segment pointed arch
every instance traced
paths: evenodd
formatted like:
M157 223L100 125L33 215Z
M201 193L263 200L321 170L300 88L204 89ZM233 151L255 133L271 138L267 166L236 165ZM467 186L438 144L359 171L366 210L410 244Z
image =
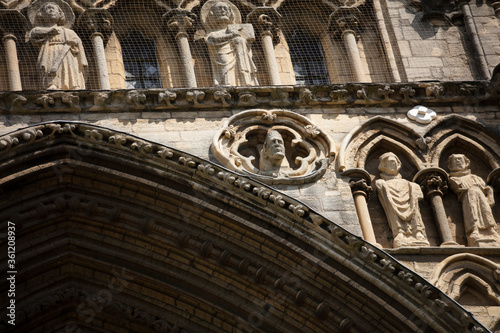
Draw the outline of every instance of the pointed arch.
M487 305L500 306L500 289L498 283L500 276L500 266L489 260L473 254L466 253L464 254L457 254L449 257L441 262L435 270L431 279L434 284L452 298L458 301L467 294L474 295L474 299L479 304L468 304L471 305Z
M425 135L429 142L429 163L433 166L439 166L447 156L442 156L445 152L456 149L467 150L481 161L485 161L490 169L490 171L500 166L500 138L486 126L474 120L461 116L455 115L451 115L442 118L429 128Z
M393 149L405 155L418 171L422 168L425 162L425 158L420 149L424 143L422 136L412 129L396 121L379 116L377 116L354 128L344 139L341 146L338 158L338 165L339 171L355 168L364 168L368 157L377 147L383 147L384 150L389 151Z
M145 332L171 327L192 331L272 331L278 321L282 330L304 332L339 331L349 320L358 331L388 331L443 332L471 330L482 326L458 305L419 276L382 251L344 230L299 202L269 187L199 158L131 135L96 126L74 122L51 122L28 127L0 137L0 220L3 226L9 221L16 225L17 256L24 262L16 292L16 308L19 314L15 328L25 330L46 325L63 328L70 323L99 333L113 328L126 318L131 330ZM4 320L2 329L10 328Z

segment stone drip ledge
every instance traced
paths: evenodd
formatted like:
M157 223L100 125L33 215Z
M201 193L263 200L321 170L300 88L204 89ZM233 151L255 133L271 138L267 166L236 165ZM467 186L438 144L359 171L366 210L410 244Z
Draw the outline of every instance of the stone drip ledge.
M468 247L462 246L450 247L405 247L394 249L388 248L382 249L386 252L392 255L404 255L408 254L415 255L417 254L422 255L451 255L463 253L469 253L482 256L485 255L500 255L500 248L496 247Z
M257 106L264 106L288 108L303 108L382 107L412 106L422 104L429 106L437 105L441 106L452 105L477 106L498 105L500 100L500 83L485 81L472 81L470 82L431 82L376 84L366 83L320 86L273 86L198 88L194 89L179 88L173 89L95 91L86 90L70 91L42 91L0 92L0 114L23 114L65 112L73 113L92 112L158 111L173 111L211 109L245 108Z

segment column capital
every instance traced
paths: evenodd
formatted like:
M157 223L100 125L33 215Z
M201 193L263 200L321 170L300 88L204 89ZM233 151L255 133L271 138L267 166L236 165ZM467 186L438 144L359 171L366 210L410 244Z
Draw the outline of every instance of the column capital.
M22 37L28 29L28 24L27 20L23 14L19 11L14 9L0 9L0 31L1 37L4 35L13 35L17 38Z
M362 12L356 7L342 6L335 10L329 17L328 30L332 32L334 37L339 38L343 37L344 33L353 32L357 39L361 29L361 20Z
M278 32L280 28L282 16L272 7L257 7L248 14L246 21L249 23L253 24L259 35L270 35L277 42Z
M78 19L78 26L85 30L89 32L89 36L97 35L101 35L105 39L109 38L113 30L113 18L111 14L105 9L101 8L90 8L83 12Z
M413 181L421 186L426 198L434 194L438 194L439 196L443 196L447 192L448 188L448 182L449 178L448 173L444 170L440 168L427 168L419 171L414 177Z
M188 37L190 32L194 30L193 24L198 17L193 13L188 10L176 8L171 10L164 14L162 18L164 27L176 38L183 36Z
M371 181L371 176L367 171L363 169L359 169L355 168L356 169L350 169L342 173L343 176L349 177L349 185L353 194L354 195L359 194L363 195L368 199L371 192L372 192Z

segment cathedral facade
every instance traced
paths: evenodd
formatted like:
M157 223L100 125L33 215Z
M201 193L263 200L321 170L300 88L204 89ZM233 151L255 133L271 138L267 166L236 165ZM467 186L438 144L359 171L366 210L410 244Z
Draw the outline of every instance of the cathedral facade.
M2 293L0 331L13 332L500 332L500 68L500 2L432 2L421 0L142 0L0 0L0 206Z

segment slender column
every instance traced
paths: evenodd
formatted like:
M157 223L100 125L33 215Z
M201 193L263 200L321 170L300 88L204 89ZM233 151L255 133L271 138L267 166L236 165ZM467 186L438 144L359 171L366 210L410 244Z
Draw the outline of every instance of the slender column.
M343 40L353 72L354 79L358 82L368 82L364 70L357 44L359 37L358 31L359 23L358 17L362 15L358 8L354 7L340 7L331 14L329 20L329 28L333 33L335 37Z
M78 18L78 25L90 32L90 38L92 42L95 60L98 73L99 86L101 90L110 90L110 83L105 52L105 41L108 39L112 32L113 17L105 9L97 8L89 8Z
M95 57L96 63L98 70L99 85L101 90L110 90L110 83L104 48L103 35L99 33L95 33L91 35L91 36Z
M421 184L425 195L431 204L438 227L442 242L441 247L452 246L459 246L459 244L454 241L452 237L442 199L442 197L448 188L447 181L448 177L446 172L439 168L429 168L419 171L414 178L414 182Z
M344 41L346 49L348 53L350 63L354 73L355 80L358 82L367 82L365 76L358 47L357 44L356 35L354 30L346 30L342 32L342 38Z
M189 36L188 31L191 29L196 18L196 15L187 10L173 9L166 13L163 17L164 23L171 32L175 33L175 39L177 43L184 71L184 74L187 87L192 88L197 87L197 83L193 63L189 42Z
M353 195L356 211L364 239L376 246L382 248L382 246L377 243L367 204L367 199L369 198L369 194L372 190L371 183L371 177L364 169L351 169L343 173L343 175L351 177L349 184Z
M266 61L269 77L270 77L271 85L282 85L278 65L276 59L274 47L274 42L273 42L278 35L279 27L281 16L273 7L258 7L251 12L247 17L247 21L253 24L260 36L260 40L262 45Z
M22 87L19 69L19 65L18 61L16 43L17 38L13 34L7 33L9 34L4 34L3 39L6 57L8 74L9 80L9 86L11 91L21 91Z
M21 36L26 32L24 30L27 25L26 19L18 10L12 10L0 9L0 30L4 47L9 81L9 87L10 91L22 91L22 86L19 68L19 63L17 53L17 44L16 46L17 39L16 35Z

